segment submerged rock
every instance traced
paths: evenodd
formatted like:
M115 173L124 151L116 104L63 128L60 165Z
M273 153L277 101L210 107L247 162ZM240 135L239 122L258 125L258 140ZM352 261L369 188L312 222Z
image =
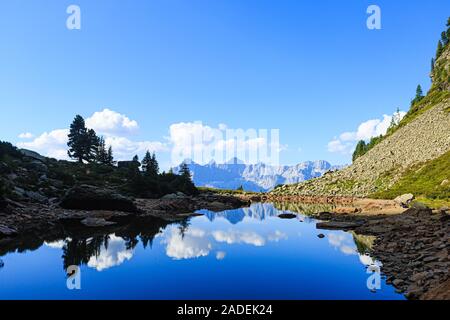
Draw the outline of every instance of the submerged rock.
M277 216L280 218L283 219L293 219L297 217L297 215L289 213L283 213Z
M365 223L362 221L331 221L329 222L320 222L316 224L316 228L318 229L343 230L348 230L357 228L363 225Z
M106 219L100 218L96 218L91 217L81 220L81 222L82 224L88 227L103 227L113 225L117 223L113 222L104 220Z
M118 193L112 190L100 188L88 185L81 185L69 189L63 198L60 204L61 207L66 209L89 210L106 210L130 212L137 212L138 210L133 201L133 200Z

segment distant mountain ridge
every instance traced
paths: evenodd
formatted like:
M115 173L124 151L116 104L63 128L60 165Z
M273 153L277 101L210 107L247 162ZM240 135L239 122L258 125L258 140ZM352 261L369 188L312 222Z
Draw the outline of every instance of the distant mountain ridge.
M193 180L196 186L217 188L222 189L236 189L241 186L247 191L269 191L281 184L292 184L319 177L323 175L326 171L342 168L339 166L333 166L328 162L323 160L302 162L296 165L290 166L286 165L282 166L275 166L262 163L252 164L245 164L237 158L235 158L223 164L218 164L213 161L205 165L201 165L189 160L183 161L188 165L193 177ZM174 172L178 172L179 166L174 168Z

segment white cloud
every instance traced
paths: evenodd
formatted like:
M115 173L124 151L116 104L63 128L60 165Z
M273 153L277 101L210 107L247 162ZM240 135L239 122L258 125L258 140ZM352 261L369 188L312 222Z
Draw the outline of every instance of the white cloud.
M279 242L281 240L287 240L288 238L287 234L284 233L278 230L275 230L275 232L271 234L268 235L268 240L274 242Z
M32 141L28 142L21 142L17 143L18 147L32 150L49 157L60 159L67 159L68 157L67 153L68 129L58 129L49 132L45 132L36 138Z
M31 133L27 132L23 133L22 133L17 136L21 139L30 139L34 137L35 136Z
M119 134L123 134L135 132L139 127L136 121L130 119L124 115L108 109L104 109L103 111L94 113L90 118L86 119L86 126L92 128L99 134L104 135L107 147L112 146L115 160L130 160L135 154L142 155L148 150L151 152L161 152L168 151L166 144L158 141L133 141ZM48 132L45 132L31 141L27 142L18 142L17 147L33 150L45 156L63 160L69 159L67 153L68 148L67 146L69 129L59 129Z
M98 271L100 271L116 266L121 265L124 261L129 260L133 257L133 250L127 249L125 241L121 238L114 235L111 235L108 241L108 245L107 249L104 244L100 249L100 254L97 256L92 256L89 260L87 264L89 267L94 268Z
M115 136L130 133L136 132L139 128L138 122L134 120L130 120L127 116L106 108L99 112L95 112L91 117L87 118L85 122L87 127L94 129L97 133L107 135L111 135Z
M148 150L151 152L163 152L168 150L166 145L163 143L155 141L132 141L127 138L123 137L110 136L106 136L105 139L106 146L111 146L113 150L114 158L117 160L128 160L132 158L135 154L142 155Z
M397 123L407 114L403 110L398 113L394 113L393 115L385 115L380 119L372 119L364 122L359 125L356 131L350 132L345 132L336 137L328 143L328 151L335 153L341 153L347 155L352 153L354 149L356 144L359 140L363 140L367 141L374 137L386 134L387 131L391 123L393 116L396 123Z
M185 232L183 236L178 228L173 227L170 232L168 236L164 241L167 244L166 249L166 255L176 260L196 258L208 255L212 247L211 243L209 242L204 231L199 229L189 229Z
M65 246L66 242L66 240L57 240L59 241L49 242L44 242L44 244L48 247L55 249L61 249Z
M216 254L216 259L219 260L223 260L225 258L226 254L226 252L222 251L218 251Z
M247 232L232 230L227 231L214 231L212 234L214 238L217 242L224 242L228 244L236 244L243 243L252 245L257 246L265 246L265 239L261 236L254 232Z
M177 165L182 161L186 159L190 159L197 163L204 164L211 162L213 160L218 163L224 163L231 159L236 157L247 163L254 163L261 162L277 164L279 152L286 150L287 146L280 144L279 139L278 131L274 130L238 129L234 130L229 128L224 124L219 124L217 128L202 124L201 122L179 122L171 125L169 129L169 135L168 139L172 146L172 164Z

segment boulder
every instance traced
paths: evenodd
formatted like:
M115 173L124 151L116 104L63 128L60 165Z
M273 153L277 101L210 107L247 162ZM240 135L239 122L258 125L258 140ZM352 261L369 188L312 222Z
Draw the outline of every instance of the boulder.
M187 197L183 194L184 193L179 192L181 193L173 193L165 195L162 197L160 198L163 200L169 200L183 198Z
M24 149L20 149L19 151L25 156L33 159L36 160L44 162L46 159L45 157L36 152L30 150Z
M112 225L116 224L115 222L107 221L106 220L102 218L97 218L89 217L82 220L81 221L82 224L88 227L103 227Z
M137 212L138 210L133 201L133 200L118 193L113 190L104 188L100 188L88 185L79 185L81 186L76 186L68 190L60 203L60 207L67 209L90 210L105 210L131 212Z
M45 204L48 203L48 198L38 192L32 191L25 191L24 196L32 200L32 201Z
M408 206L414 199L414 195L412 194L404 194L400 196L399 196L394 199L394 203L395 202L399 205L403 207L408 207Z
M329 222L320 222L316 224L316 228L318 229L335 230L349 230L357 228L363 225L365 223L362 221L331 221Z
M427 206L424 204L420 202L414 202L411 206L411 208L419 210L429 210L428 206Z
M290 213L281 213L283 214L279 214L278 217L278 218L285 219L294 219L298 216L297 215Z

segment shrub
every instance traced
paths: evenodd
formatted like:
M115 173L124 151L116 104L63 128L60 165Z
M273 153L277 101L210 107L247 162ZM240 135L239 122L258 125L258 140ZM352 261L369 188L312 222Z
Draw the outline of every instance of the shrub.
M21 152L9 142L0 141L0 159L6 157L4 156L8 156L16 158L21 158L22 156Z

